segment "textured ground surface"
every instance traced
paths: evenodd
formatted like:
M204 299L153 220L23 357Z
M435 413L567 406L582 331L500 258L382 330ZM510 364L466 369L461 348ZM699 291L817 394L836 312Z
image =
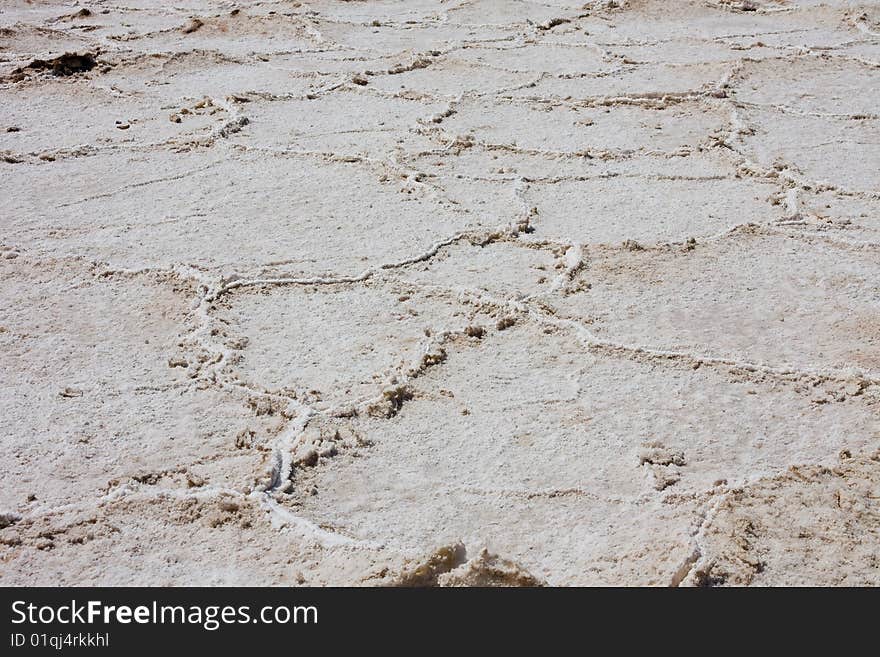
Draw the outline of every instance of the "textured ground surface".
M574 2L569 0L327 1L94 0L85 4L7 0L0 7L0 579L2 584L803 584L880 584L880 3L800 0Z

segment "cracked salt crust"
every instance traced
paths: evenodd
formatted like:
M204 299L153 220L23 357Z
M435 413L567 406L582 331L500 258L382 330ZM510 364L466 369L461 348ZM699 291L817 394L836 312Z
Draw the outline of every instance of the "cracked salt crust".
M768 0L665 3L651 0L576 2L281 2L141 1L132 9L97 0L79 12L62 3L13 0L0 9L0 173L6 193L0 199L0 452L5 474L0 492L0 581L5 584L668 585L878 584L880 448L880 295L875 255L880 241L877 147L880 16L875 3Z

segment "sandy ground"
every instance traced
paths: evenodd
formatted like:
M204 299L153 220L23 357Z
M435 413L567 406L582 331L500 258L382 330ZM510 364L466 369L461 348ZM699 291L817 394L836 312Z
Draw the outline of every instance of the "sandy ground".
M880 585L880 3L809 0L572 2L568 0L267 1L135 0L76 3L4 0L0 16L0 584L549 585Z

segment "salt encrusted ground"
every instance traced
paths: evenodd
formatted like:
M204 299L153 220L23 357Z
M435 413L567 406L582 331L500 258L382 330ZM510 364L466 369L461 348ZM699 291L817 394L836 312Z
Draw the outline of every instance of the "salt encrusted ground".
M880 584L880 3L798 0L577 2L504 0L292 2L126 0L72 3L8 0L0 6L0 513L0 584Z

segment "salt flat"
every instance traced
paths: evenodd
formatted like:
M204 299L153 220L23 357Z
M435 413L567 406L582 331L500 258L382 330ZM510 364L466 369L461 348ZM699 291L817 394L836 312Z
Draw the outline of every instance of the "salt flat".
M0 579L3 585L879 585L880 568L880 2L828 0L603 1L455 0L87 2L8 0L0 9Z

